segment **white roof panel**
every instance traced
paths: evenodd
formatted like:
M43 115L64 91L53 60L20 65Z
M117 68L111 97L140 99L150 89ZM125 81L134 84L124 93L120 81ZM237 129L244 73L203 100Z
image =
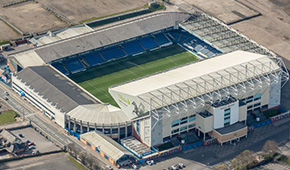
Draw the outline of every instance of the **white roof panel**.
M195 79L195 82L197 82L204 77L206 80L206 75L213 74L217 72L221 73L225 70L231 70L235 71L233 68L241 70L245 70L245 68L240 65L244 64L251 63L251 66L254 65L261 67L261 63L272 63L276 70L280 68L276 63L266 56L264 55L242 51L236 51L234 52L222 55L212 58L180 67L147 77L134 81L130 82L111 88L110 90L119 92L127 94L134 96L139 96L153 91L162 89L164 92L164 88L180 83L188 81ZM269 72L270 70L265 69L264 72ZM228 75L228 73L225 74Z

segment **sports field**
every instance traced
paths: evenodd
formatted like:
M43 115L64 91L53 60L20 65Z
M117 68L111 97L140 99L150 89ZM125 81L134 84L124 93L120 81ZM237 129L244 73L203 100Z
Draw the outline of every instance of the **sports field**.
M94 70L72 76L71 78L84 88L103 102L118 106L108 92L108 88L112 86L136 79L159 72L170 69L174 67L193 62L199 59L198 58L177 45L173 45L168 47L167 47L143 54L141 55L128 57L117 61L110 62L104 66L100 66L100 68L95 68ZM91 79L89 78L95 75L96 78ZM81 81L86 79L86 81Z

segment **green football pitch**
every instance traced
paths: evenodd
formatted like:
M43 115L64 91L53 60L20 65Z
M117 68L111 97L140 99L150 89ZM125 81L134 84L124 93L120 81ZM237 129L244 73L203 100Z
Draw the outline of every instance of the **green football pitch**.
M109 93L108 90L109 87L146 76L182 65L196 61L198 58L189 52L177 45L171 45L173 46L166 47L153 51L149 52L136 56L131 56L94 67L84 72L72 75L70 77L89 92L105 103L109 103L113 105L118 106L117 105Z

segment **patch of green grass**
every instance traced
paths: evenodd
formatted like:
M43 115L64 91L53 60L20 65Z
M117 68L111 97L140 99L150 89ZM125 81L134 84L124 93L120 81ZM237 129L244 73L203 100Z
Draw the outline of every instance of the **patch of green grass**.
M160 49L140 55L131 57L127 57L123 59L115 61L110 62L104 67L97 68L90 73L87 72L77 75L77 77L70 77L75 81L80 83L78 84L88 91L102 101L117 106L117 105L109 93L108 88L112 86L143 77L159 72L166 70L198 60L197 57L177 45L172 45L172 46ZM82 79L86 79L87 76L87 81L81 81ZM95 74L95 78L90 78Z
M263 112L264 115L268 118L278 115L282 112L281 111L276 109L277 110L268 110Z
M159 151L161 151L174 147L174 145L170 142L163 144L157 147Z
M139 10L145 8L146 8L146 4L145 6L137 8L136 8L129 10L120 12L107 15L99 17L94 17L80 21L80 23L90 22L95 20L102 19L104 18L113 16L123 14L134 11Z
M1 42L0 40L0 45L8 44L11 43L7 40L2 40Z
M11 123L16 121L15 118L15 116L19 116L15 111L11 110L3 112L1 112L0 117L0 125L7 123Z
M73 158L69 155L68 156L69 160L74 163L75 167L79 170L87 170L83 165L78 162Z

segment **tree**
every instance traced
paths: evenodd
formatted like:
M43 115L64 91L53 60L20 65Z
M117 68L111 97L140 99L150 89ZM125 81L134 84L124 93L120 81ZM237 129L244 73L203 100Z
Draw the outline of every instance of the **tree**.
M81 161L82 164L85 164L86 163L86 159L87 157L85 152L83 150L79 155L79 157Z
M263 152L266 154L270 154L268 155L273 156L276 152L280 151L279 150L278 146L276 142L272 140L268 140L268 142L267 140L263 147Z
M229 169L226 164L221 164L217 165L214 167L213 166L213 170L229 170Z
M254 159L255 161L255 156L253 152L249 150L246 150L244 151L240 154L235 157L231 162L231 168L236 169L242 170L243 169L247 169L247 165L253 162Z

